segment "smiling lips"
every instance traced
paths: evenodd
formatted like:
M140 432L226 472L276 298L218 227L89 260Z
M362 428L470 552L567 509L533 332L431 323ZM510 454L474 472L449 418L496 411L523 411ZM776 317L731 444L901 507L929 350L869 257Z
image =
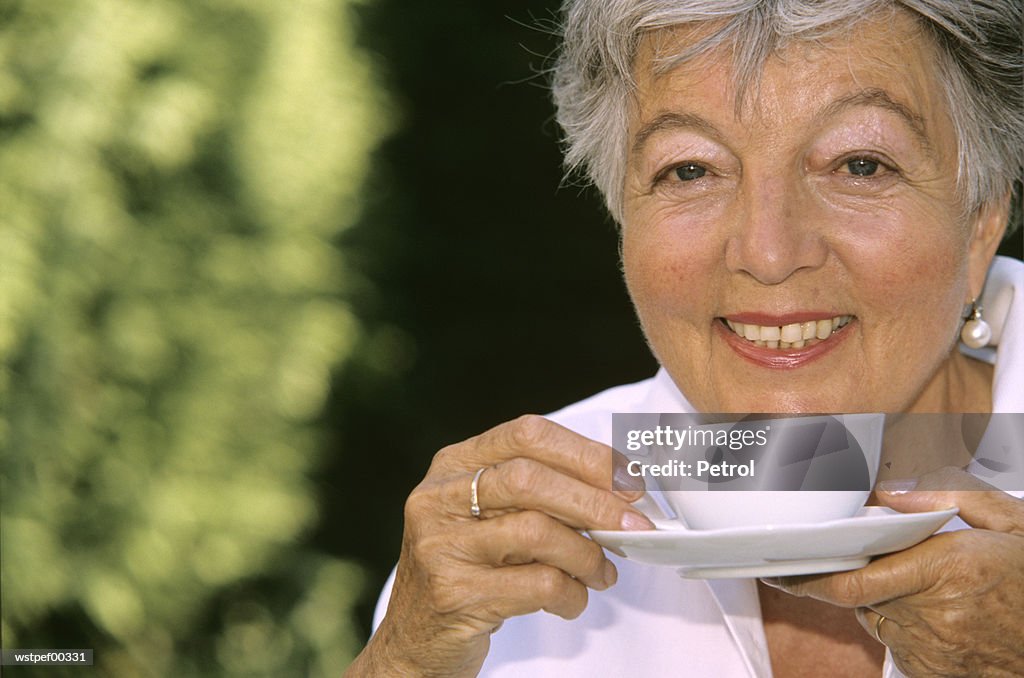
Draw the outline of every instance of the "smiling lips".
M791 323L779 326L767 326L724 319L725 324L738 336L742 337L756 346L774 349L800 349L814 345L829 338L835 332L849 323L854 316L843 315L830 318Z
M773 369L793 369L817 360L828 354L838 347L849 333L842 330L855 320L855 315L841 315L829 317L809 316L784 318L791 322L764 325L751 321L770 322L775 318L751 314L721 319L716 324L719 335L732 350L743 359L758 366Z

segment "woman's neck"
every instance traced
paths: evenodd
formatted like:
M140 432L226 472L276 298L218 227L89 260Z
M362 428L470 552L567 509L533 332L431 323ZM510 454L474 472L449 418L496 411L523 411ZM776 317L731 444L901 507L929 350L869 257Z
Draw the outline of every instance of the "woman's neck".
M990 364L967 357L955 349L951 356L924 389L911 406L907 409L907 413L990 413L992 409L992 388L994 369Z
M967 357L957 352L930 383L906 414L890 413L887 420L878 480L917 478L926 473L947 466L963 467L972 460L977 441L965 432L964 413L990 413L992 409L992 398L991 394L993 370L990 365Z

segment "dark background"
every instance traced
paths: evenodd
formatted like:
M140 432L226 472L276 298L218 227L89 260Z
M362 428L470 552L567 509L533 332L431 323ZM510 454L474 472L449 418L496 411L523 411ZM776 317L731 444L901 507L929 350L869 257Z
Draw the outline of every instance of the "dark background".
M344 451L321 475L326 510L318 539L336 554L360 559L372 568L374 583L383 583L400 550L403 499L424 475L434 451L523 413L551 411L606 387L651 376L656 368L634 318L618 269L616 230L595 191L563 182L557 129L546 85L555 39L552 35L556 2L494 2L403 3L392 0L359 9L362 42L383 68L386 85L400 107L401 129L378 151L366 198L369 204L362 225L350 233L344 248L374 285L358 299L359 316L377 330L335 382L327 419L337 448ZM385 374L374 362L374 341L394 342L397 327L409 357L407 369ZM377 587L372 586L359 611L367 634ZM1022 248L1019 234L1002 249L1019 257Z
M619 276L616 225L606 216L596 191L565 184L545 72L556 43L550 32L556 2L454 2L441 9L436 3L379 2L359 12L362 41L383 68L386 86L400 107L401 129L378 151L366 196L369 205L362 223L349 233L343 249L372 283L358 299L358 314L371 328L368 339L335 382L327 417L337 449L344 450L323 473L324 518L319 539L338 555L356 557L371 566L376 584L382 584L399 554L404 499L424 474L435 451L526 412L549 412L606 387L651 376L655 369ZM395 342L394 327L410 355L408 369L396 375L375 364L373 341ZM378 586L373 586L360 611L367 633Z

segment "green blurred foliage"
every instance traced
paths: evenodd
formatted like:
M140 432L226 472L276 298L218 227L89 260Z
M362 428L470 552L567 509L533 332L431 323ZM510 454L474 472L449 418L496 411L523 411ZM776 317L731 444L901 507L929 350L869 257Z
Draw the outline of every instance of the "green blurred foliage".
M2 453L2 639L4 647L94 647L98 675L337 675L359 646L350 611L364 584L359 566L295 546L318 517L311 477L323 445L316 425L334 374L358 340L362 329L345 299L355 280L338 244L340 234L359 217L359 192L372 149L388 128L387 107L374 85L372 65L355 44L347 0L0 0L0 446Z

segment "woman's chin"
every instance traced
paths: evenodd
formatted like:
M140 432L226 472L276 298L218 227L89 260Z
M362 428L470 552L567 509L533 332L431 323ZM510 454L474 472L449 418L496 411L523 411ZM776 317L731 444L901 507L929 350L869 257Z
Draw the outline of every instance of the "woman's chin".
M737 389L733 392L720 394L719 405L712 410L699 409L706 411L764 413L843 413L877 411L866 406L862 399L833 391L827 393L804 390L760 389L756 393L744 394Z

